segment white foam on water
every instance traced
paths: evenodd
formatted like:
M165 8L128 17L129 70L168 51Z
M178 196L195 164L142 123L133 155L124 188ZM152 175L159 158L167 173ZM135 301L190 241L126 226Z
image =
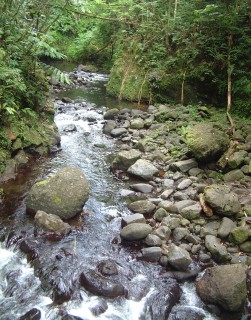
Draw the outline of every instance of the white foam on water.
M96 304L94 303L99 301L97 297L88 297L85 293L83 299L84 299L80 305L70 308L68 305L68 314L75 316L84 317L84 319L93 320L97 319L102 320L109 320L113 319L117 317L122 320L139 320L143 316L145 311L145 307L147 300L150 296L156 289L151 288L146 296L139 301L125 300L127 299L121 298L113 301L113 303L108 303L108 309L102 314L96 317L92 314L89 308ZM141 275L137 276L138 280L146 277Z
M196 310L203 312L205 315L205 320L217 320L218 318L212 315L205 310L203 308L203 303L199 297L196 292L196 288L194 284L195 283L187 282L182 285L182 297L181 295L180 305L187 306L189 306Z

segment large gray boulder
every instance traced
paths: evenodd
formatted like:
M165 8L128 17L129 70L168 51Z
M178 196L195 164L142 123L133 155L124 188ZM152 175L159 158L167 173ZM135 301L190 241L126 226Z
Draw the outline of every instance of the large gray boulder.
M112 163L112 167L115 168L117 168L122 170L126 170L138 160L141 156L141 152L135 149L131 149L131 150L122 151L118 153Z
M238 213L241 209L241 205L238 198L237 194L233 192L232 192L230 187L226 185L210 185L205 188L204 194L204 198L206 202L215 212L224 216L232 216Z
M236 264L232 265L224 265L208 268L198 282L196 287L198 293L202 300L208 303L218 304L225 309L231 311L236 311L240 309L243 305L245 301L247 293L246 278L246 273L244 267L240 264Z
M168 256L168 261L169 263L174 269L182 271L186 271L189 266L192 262L192 260L188 252L184 249L177 246L173 244L172 243L169 247Z
M149 225L141 223L132 223L123 228L120 233L121 238L125 239L123 240L132 241L139 240L143 239L147 237L147 235L151 233L152 229Z
M78 169L71 167L65 167L49 178L34 184L28 194L26 202L27 211L34 214L39 210L44 211L49 214L54 214L64 219L68 219L73 217L77 214L82 211L83 206L89 197L89 185L83 173Z
M158 169L151 163L149 161L142 159L138 159L133 165L129 167L128 171L129 173L144 179L147 180L151 180L155 174L156 175L158 173Z
M207 162L215 160L219 158L226 150L229 144L229 139L227 135L223 132L215 128L214 128L212 124L197 124L188 129L186 136L186 142L188 146L192 152L195 158L199 161Z

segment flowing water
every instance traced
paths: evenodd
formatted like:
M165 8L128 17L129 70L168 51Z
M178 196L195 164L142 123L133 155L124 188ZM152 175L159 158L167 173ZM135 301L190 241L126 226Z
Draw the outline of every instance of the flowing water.
M165 270L157 264L141 261L136 259L140 244L129 246L121 243L119 237L121 217L129 214L126 204L120 194L120 190L126 187L126 182L115 180L109 170L109 158L118 149L114 140L102 134L103 119L102 114L105 107L113 107L118 103L115 99L107 98L105 94L105 84L108 76L91 73L88 87L66 90L57 94L59 98L66 96L74 99L73 103L63 104L61 100L56 100L56 108L64 112L56 113L55 120L60 132L62 151L52 158L37 164L29 173L19 175L17 180L4 186L8 200L1 210L2 236L8 232L9 236L3 236L0 251L0 320L16 320L33 308L40 310L42 316L33 319L73 319L69 315L79 317L74 319L148 320L159 320L166 319L166 308L176 284L163 276ZM70 235L59 241L53 241L47 237L35 238L33 219L26 214L24 201L26 193L34 182L51 175L66 166L72 166L81 170L86 176L90 185L91 195L84 208L84 214L71 222L74 230ZM118 280L129 289L127 298L106 299L90 294L78 285L79 274L86 269L96 269L100 262L108 259L115 261L119 271ZM205 311L203 304L196 295L193 283L188 283L182 286L180 305L174 307L186 306L202 314L205 320L219 319ZM24 238L39 242L35 256L28 258L19 250L19 244ZM71 299L61 304L55 303L55 296L60 292L70 292ZM65 131L68 125L76 125L76 131L70 132ZM122 102L121 107L133 107ZM92 312L100 308L106 312Z

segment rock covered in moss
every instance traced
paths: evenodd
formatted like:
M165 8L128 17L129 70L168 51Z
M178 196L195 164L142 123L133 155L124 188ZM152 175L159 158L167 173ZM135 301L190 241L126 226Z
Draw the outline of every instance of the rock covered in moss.
M237 152L236 152L231 155L228 160L228 166L232 169L234 169L240 167L240 166L243 162L244 164L245 158L246 157L248 153L246 151L242 150Z
M232 265L225 265L208 268L198 282L196 288L199 295L205 302L209 303L218 304L225 309L231 311L236 311L240 309L243 305L245 301L247 293L246 278L246 274L245 270L241 264L236 264Z
M105 120L113 120L117 115L118 117L119 111L119 109L115 108L111 109L110 109L105 112L104 117Z
M135 149L130 149L132 150L127 150L119 152L116 156L112 163L112 167L115 168L121 169L122 170L126 170L136 162L141 156L141 152Z
M233 192L232 192L230 187L226 185L211 185L207 187L206 186L204 193L205 200L208 205L217 213L226 216L232 216L238 213L241 209L241 205L238 198L237 194Z
M78 169L71 167L65 167L59 171L54 175L46 180L41 181L32 186L32 187L28 194L26 201L27 211L31 213L36 213L39 209L50 214L55 214L61 218L68 219L74 217L77 213L81 212L83 207L89 196L89 185L83 173Z
M240 244L244 242L248 239L251 234L250 229L246 226L240 226L235 228L231 231L229 239L230 239L230 241L236 244Z
M197 160L205 162L209 162L215 160L221 156L226 150L230 142L228 136L223 132L215 128L210 124L197 124L188 129L186 136L186 142L188 146L194 155Z

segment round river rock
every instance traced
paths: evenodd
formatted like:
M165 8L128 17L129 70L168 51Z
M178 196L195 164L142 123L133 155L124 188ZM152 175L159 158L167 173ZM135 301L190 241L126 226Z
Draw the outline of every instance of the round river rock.
M49 214L54 214L64 219L68 219L73 217L77 214L82 211L83 206L89 197L89 185L83 173L78 169L71 167L65 167L54 175L46 180L41 181L33 185L26 200L27 212L35 214L39 209Z

